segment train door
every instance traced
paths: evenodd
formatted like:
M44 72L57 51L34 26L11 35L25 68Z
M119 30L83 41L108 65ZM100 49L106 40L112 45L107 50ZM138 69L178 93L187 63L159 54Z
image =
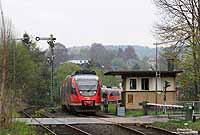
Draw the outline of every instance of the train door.
M71 78L68 85L69 89L70 101L70 103L72 103L76 102L77 98L78 95L76 91L76 87L73 83L72 79Z

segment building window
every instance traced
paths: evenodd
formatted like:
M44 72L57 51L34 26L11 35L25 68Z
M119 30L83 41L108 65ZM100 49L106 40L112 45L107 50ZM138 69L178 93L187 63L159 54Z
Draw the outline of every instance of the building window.
M128 103L133 103L133 95L132 94L128 94Z
M136 84L136 79L130 79L130 89L135 89L135 91L137 87Z
M142 78L141 81L141 86L142 90L149 90L149 78Z

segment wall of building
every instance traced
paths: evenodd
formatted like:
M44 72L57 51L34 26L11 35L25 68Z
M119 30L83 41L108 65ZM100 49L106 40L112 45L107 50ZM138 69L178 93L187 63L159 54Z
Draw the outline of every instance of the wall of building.
M123 92L123 94L125 97L125 103L126 109L143 109L141 108L143 107L138 104L144 101L147 101L153 103L155 103L156 96L156 92L154 91L148 91L142 92L136 91L138 92L134 91L125 91L127 92ZM174 91L168 91L166 94L167 100L167 104L173 104L176 100L176 92ZM163 99L164 97L164 93L162 92L157 92L157 102L158 104L162 104L164 103Z
M155 91L156 79L155 77L128 77L130 78L126 78L126 87L125 91L139 91L143 90L141 88L141 79L144 78L149 78L149 91ZM169 91L171 91L176 89L175 78L173 77L161 77L163 78L158 78L158 83L157 87L158 85L158 90L162 91L164 86L164 84L166 80L170 82L171 86L166 89ZM136 90L130 89L130 79L136 79L137 81L137 88Z
M155 85L156 78L154 77L146 77L144 78L149 78L149 90L142 90L141 85L141 79L145 77L129 77L127 78L123 78L126 80L125 83L125 88L123 94L123 101L126 107L126 109L142 109L142 106L139 105L140 102L147 101L153 103L155 103L156 96ZM166 80L170 82L171 86L167 88L167 92L166 94L167 100L167 104L171 104L175 102L176 100L176 90L175 77L165 77L161 78L158 78L158 86L157 99L157 103L163 104L163 100L164 96L163 88ZM136 79L137 88L135 90L131 89L130 88L130 79Z

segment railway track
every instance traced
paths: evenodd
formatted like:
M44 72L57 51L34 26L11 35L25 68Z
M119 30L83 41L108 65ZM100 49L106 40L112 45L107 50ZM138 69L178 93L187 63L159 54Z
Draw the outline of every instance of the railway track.
M77 114L76 117L92 118L96 117L94 118L101 121L103 121L108 124L72 124L74 125L69 124L65 124L65 122L60 119L56 118L53 118L46 115L42 115L43 118L50 118L62 124L58 125L49 125L45 126L40 123L40 125L43 129L51 134L56 135L81 135L101 135L106 133L106 135L127 135L125 134L132 135L178 135L175 133L173 133L169 131L151 126L150 125L138 124L122 124L113 122L109 120L105 119L103 119L107 117L102 117L102 115L93 115ZM31 118L38 122L36 118L35 120L29 113L28 116L25 110L24 112L27 117Z
M152 125L138 124L122 124L113 122L108 120L97 118L96 119L102 120L100 121L110 122L115 126L116 126L122 129L128 130L139 135L177 135L177 134L167 130L151 126ZM77 116L84 117L89 117L90 119L90 116L82 114L78 114ZM102 118L102 117L97 115L97 116Z
M138 124L123 124L123 126L129 127L129 128L137 130L142 132L146 135L179 135L177 134L172 132L164 129L159 128L149 125L144 124L140 124L136 123Z
M78 128L74 126L63 123L62 125L57 126L53 125L55 126L49 125L50 126L45 126L39 121L35 118L31 116L32 115L28 113L24 110L23 109L22 113L29 118L33 119L34 120L39 123L39 126L49 133L53 135L93 135L89 133ZM54 118L56 121L61 122L63 121L57 120L59 119ZM44 115L47 119L49 117L45 115Z
M46 130L47 132L53 135L58 135L56 133L51 130L47 127L42 124L41 122L34 118L28 113L23 110L22 113L26 116L30 118L35 120L35 121L39 123L39 126Z
M146 135L144 134L143 133L143 132L130 128L122 125L118 123L110 122L112 121L104 120L99 118L99 117L103 118L100 116L95 114L95 116L97 116L96 120L97 119L98 119L102 121L109 122L113 123L111 124L113 125L124 130L128 130L128 131L133 133L137 135L137 134L140 135ZM90 116L82 114L77 114L77 116L82 117L89 117L90 119Z
M112 124L124 129L126 129L136 133L140 135L177 135L177 134L167 130L155 127L142 124L128 124L130 125L117 123L112 122ZM109 121L105 120L103 121L107 121L107 122Z

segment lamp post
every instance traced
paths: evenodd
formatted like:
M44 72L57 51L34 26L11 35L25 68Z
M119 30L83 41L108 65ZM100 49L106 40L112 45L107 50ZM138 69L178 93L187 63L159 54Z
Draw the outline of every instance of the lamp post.
M158 80L158 67L157 69L158 65L157 53L158 53L157 49L158 43L155 43L152 45L156 45L156 74L155 87L155 91L156 89L155 94L155 104L158 104L157 103L157 90L158 90L157 86ZM158 110L157 105L156 105L156 116L158 111L157 110Z

